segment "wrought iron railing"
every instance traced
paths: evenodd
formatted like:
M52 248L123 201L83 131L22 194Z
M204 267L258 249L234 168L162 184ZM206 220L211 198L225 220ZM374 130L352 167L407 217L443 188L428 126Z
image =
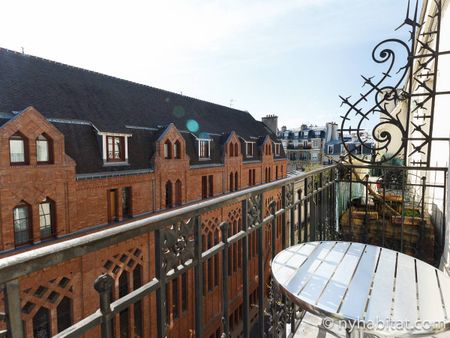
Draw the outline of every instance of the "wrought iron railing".
M83 236L0 259L0 285L4 285L4 292L7 328L3 333L15 338L26 337L22 320L23 302L21 298L20 279L30 274L146 234L153 234L154 242L153 251L149 256L154 258L153 267L155 275L138 288L115 301L110 298L114 279L107 274L101 274L92 286L99 294L99 309L56 335L56 337L74 337L82 335L97 326L101 326L101 337L114 337L113 318L137 302L144 300L149 294L156 294L156 337L165 337L168 333L166 313L166 290L168 283L188 270L193 268L195 289L194 296L194 326L192 332L197 337L204 337L203 280L203 263L218 254L222 262L222 276L228 276L228 248L235 243L242 242L242 254L240 258L242 266L242 312L243 336L248 338L251 334L262 337L276 331L281 332L289 322L295 327L295 312L278 313L275 319L268 308L270 259L281 249L303 241L335 238L336 220L335 200L336 166L329 166L301 175L287 178L224 195ZM218 243L206 250L202 250L202 215L213 210L231 205L236 204L241 205L242 221L239 231L229 237L229 225L223 220L220 225L222 235ZM258 285L257 320L251 323L249 315L251 308L249 297L250 278L255 281L255 276L249 276L249 238L254 231L257 235L257 281ZM228 321L229 279L224 277L221 284L221 309L222 324L219 331L227 338L231 335ZM264 215L265 194L275 190L281 193L281 205L272 200L268 205L269 213ZM281 237L277 243L276 229L281 229ZM266 248L266 236L271 237L271 244ZM150 336L150 332L143 335Z
M151 332L143 331L143 336L164 337L171 334L167 312L166 290L172 281L187 271L192 271L194 278L192 336L205 337L205 318L209 315L205 310L204 275L203 266L213 257L221 261L220 292L220 334L229 337L233 336L228 320L230 307L229 248L238 243L243 247L239 254L240 269L242 316L239 332L245 337L284 336L295 333L301 312L270 288L270 261L279 250L301 242L317 240L347 240L375 244L405 252L433 263L437 262L441 254L445 220L445 213L437 217L436 207L443 211L443 206L428 206L423 198L415 200L415 196L424 196L424 189L441 189L445 193L447 188L446 169L430 168L440 172L444 178L443 184L426 181L427 174L414 180L407 167L381 166L334 165L213 198L97 232L0 259L0 285L4 285L6 329L0 335L18 338L33 335L24 332L23 313L25 308L21 280L30 274L102 250L131 239L147 235L150 242L148 256L148 270L155 272L141 286L113 301L111 297L114 279L98 267L98 278L92 286L98 292L99 309L56 335L56 337L77 337L99 326L102 337L118 337L113 327L114 318L138 302L148 301L151 294L155 299L153 306L156 328ZM242 221L238 230L232 233L226 219L220 219L221 236L210 246L205 246L203 223L207 213L231 205L239 205ZM257 280L256 299L250 299L250 287ZM256 233L256 257L252 256L253 239ZM275 190L281 196L279 203L271 198ZM257 269L250 267L256 261Z

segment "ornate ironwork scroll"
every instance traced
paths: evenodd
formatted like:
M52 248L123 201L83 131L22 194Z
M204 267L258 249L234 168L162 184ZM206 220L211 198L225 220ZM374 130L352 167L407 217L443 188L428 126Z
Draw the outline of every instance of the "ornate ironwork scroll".
M368 89L355 101L351 101L351 97L340 97L347 110L342 117L340 136L347 156L367 164L380 163L398 159L403 165L407 164L420 167L429 167L432 141L442 139L433 137L433 118L436 95L449 93L436 91L438 57L449 52L441 52L439 48L442 0L436 0L429 6L435 6L434 14L426 18L421 23L418 17L418 0L413 9L409 0L406 16L403 23L397 29L406 29L409 36L408 43L396 38L384 40L373 48L372 58L375 63L386 67L379 77L362 76L364 82L363 87ZM358 145L347 141L351 134ZM369 138L365 132L372 130ZM421 28L426 24L430 26L426 29Z
M281 337L286 330L286 326L290 321L293 314L293 308L291 304L288 304L288 301L282 295L276 283L271 280L269 285L268 314L267 312L268 320L268 325L267 329L266 336L271 337Z
M290 207L294 204L294 183L290 183L285 186L285 207L289 208Z
M186 265L191 259L194 259L194 250L195 246L194 235L194 219L192 218L186 221L182 220L164 229L164 239L162 247L163 257L163 262L166 273L172 269L176 269L180 266Z
M248 211L247 213L248 221L247 223L249 227L253 227L259 225L261 221L262 196L259 194L249 198L248 203Z

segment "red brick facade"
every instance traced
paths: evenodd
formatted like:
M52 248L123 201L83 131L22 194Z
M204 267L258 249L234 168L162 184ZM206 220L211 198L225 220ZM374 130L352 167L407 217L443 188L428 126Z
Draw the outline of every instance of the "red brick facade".
M62 240L71 236L115 225L115 217L111 217L112 211L120 223L129 219L123 215L122 195L125 188L130 188L131 193L130 214L134 217L165 210L167 202L166 193L169 180L173 202L179 200L183 204L202 200L202 177L212 175L212 188L208 190L215 196L256 184L286 176L286 159L274 159L272 141L269 136L260 146L263 150L262 161L243 162L241 144L236 134L232 132L224 145L225 155L221 166L191 166L184 139L174 125L169 125L156 142L156 152L153 159L154 172L100 178L82 179L76 175L76 163L65 153L64 136L34 108L28 108L0 128L0 213L1 227L0 248L4 256ZM102 273L108 273L115 278L113 297L117 298L155 277L153 257L154 248L153 233L108 248L25 277L20 280L24 324L27 337L33 337L33 331L41 329L56 334L64 323L63 307L68 305L72 323L96 311L98 307L98 295L93 286L95 278ZM170 337L189 337L194 334L194 293L193 272L189 270L185 280L181 277L167 285L168 304L172 304L168 320ZM217 337L216 332L221 332L221 293L222 279L221 256L217 255L204 264L204 325L205 337ZM126 316L129 336L153 337L156 333L156 309L155 296L151 295L114 320L115 333L118 338ZM230 289L229 323L234 337L238 337L242 326L242 284L241 243L236 243L229 249L230 265L229 281ZM241 205L233 205L202 215L204 249L221 238L219 224L224 221L230 223L230 235L235 234L242 221ZM21 247L15 247L13 209L21 203L29 204L31 231L31 243ZM11 165L9 155L9 138L18 131L27 141L29 163L25 165ZM54 238L41 240L39 204L47 198L54 201ZM255 234L249 238L250 303L256 303L257 271L256 238ZM51 164L38 164L36 160L36 139L43 133L51 139L53 157ZM167 140L180 146L180 158L164 159L164 144ZM264 195L267 215L268 201L274 199L281 204L281 195L278 190ZM47 317L49 324L43 328L36 328L36 320ZM269 251L271 232L269 228L265 233L265 250ZM98 336L99 328L95 328L86 337ZM251 320L256 316L256 307L251 305ZM277 241L281 240L280 232L277 228ZM138 328L139 315L143 322ZM173 299L177 294L178 302Z

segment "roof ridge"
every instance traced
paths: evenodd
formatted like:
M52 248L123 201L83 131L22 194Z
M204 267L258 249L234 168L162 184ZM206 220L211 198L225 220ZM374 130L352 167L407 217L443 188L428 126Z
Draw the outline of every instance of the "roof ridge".
M42 61L56 64L65 67L90 73L109 78L120 81L126 82L132 84L142 86L151 89L156 90L185 98L218 106L243 113L249 114L256 121L251 114L247 111L242 110L226 106L221 104L200 99L192 96L179 94L168 90L159 88L129 80L91 70L87 69L48 59L35 55L27 54L9 49L8 48L0 47L0 52L4 51L10 53L25 57L30 57Z

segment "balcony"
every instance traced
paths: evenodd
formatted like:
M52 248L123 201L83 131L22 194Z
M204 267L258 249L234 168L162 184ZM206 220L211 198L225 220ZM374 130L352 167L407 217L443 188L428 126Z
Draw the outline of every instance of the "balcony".
M4 285L5 313L4 335L9 334L13 337L26 337L33 328L22 324L23 317L35 307L42 295L48 296L61 291L63 281L56 280L60 285L50 293L40 287L33 291L37 302L28 305L20 288L23 279L53 266L63 267L67 264L91 264L89 274L93 282L89 290L75 291L74 297L91 297L98 310L85 315L73 308L71 326L59 332L56 337L96 336L117 337L119 331L127 335L151 337L211 337L211 317L217 318L216 335L254 337L277 336L283 332L318 332L314 320L302 322L288 310L293 308L287 303L274 304L270 284L270 260L283 248L302 242L320 240L344 240L376 244L413 255L436 265L442 253L444 242L444 218L437 210L444 210L442 205L429 205L418 199L407 189L397 191L399 185L423 191L431 186L446 189L446 181L441 184L420 179L418 183L410 178L408 167L383 167L384 182L372 175L371 168L379 171L381 167L333 165L296 176L245 189L97 232L8 257L0 260L0 284ZM232 223L225 216L217 220L220 225L220 233L209 236L202 219L216 209L227 210L231 206L239 206L241 221ZM136 283L132 290L120 291L121 277L116 278L118 270L134 265L137 260L144 272L141 283ZM122 243L131 243L130 250L115 255L106 262L98 258L106 248L117 247ZM194 282L192 292L181 297L175 283L183 283L183 275ZM144 240L148 245L139 249L133 243ZM446 177L445 168L430 169ZM77 289L75 278L69 282Z

